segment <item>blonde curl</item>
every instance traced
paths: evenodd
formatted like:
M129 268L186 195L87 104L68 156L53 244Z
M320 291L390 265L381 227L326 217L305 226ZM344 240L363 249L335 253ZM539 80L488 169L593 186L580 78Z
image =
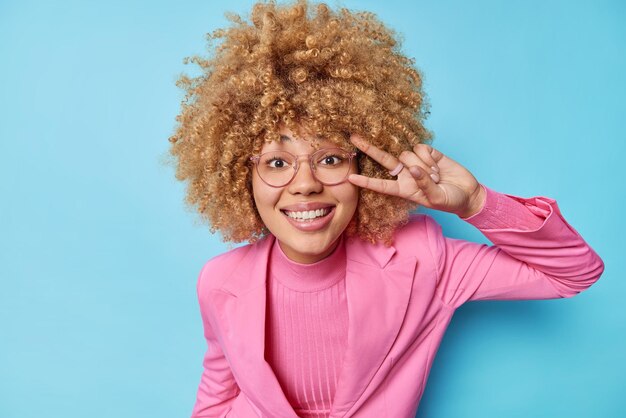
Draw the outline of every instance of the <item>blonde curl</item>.
M383 25L373 13L344 10L334 11L326 5L302 0L280 6L273 1L254 4L249 20L235 14L227 15L232 26L213 31L209 38L209 57L193 56L184 61L198 65L202 74L196 77L182 75L176 84L185 92L169 152L178 180L187 182L185 202L209 223L212 232L220 231L227 242L253 242L268 233L255 207L251 186L250 156L259 152L265 142L280 140L279 130L283 125L297 133L305 126L308 134L327 139L344 148L351 149L350 134L360 134L378 147L396 156L419 143L431 143L432 135L423 125L427 112L426 97L422 90L422 78L412 61L401 53L394 32ZM394 230L407 222L409 213L416 206L406 200L361 189L357 212L346 232L371 242L392 243ZM366 156L358 155L359 173L376 178L390 178L388 171Z

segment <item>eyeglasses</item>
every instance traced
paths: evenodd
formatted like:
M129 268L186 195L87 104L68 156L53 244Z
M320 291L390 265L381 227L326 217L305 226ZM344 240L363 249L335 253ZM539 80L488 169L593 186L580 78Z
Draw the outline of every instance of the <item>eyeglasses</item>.
M325 185L335 185L345 181L349 173L352 159L358 154L355 152L350 152L337 148L328 148L319 150L311 154L299 155L297 156L285 151L273 151L250 157L250 160L255 164L257 172L263 182L272 187L283 187L290 183L295 177L299 168L299 161L300 157L308 157L309 164L313 175L316 180Z

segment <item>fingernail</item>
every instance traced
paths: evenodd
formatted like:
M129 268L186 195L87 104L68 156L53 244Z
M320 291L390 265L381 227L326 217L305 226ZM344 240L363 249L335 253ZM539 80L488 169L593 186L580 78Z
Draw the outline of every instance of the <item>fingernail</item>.
M351 139L353 143L354 144L359 147L361 147L365 145L365 141L361 138L357 136L352 136Z
M431 174L430 175L430 176L433 180L436 184L437 183L439 182L439 176L437 174L433 173Z
M434 172L439 173L439 168L436 166L431 166L431 168Z

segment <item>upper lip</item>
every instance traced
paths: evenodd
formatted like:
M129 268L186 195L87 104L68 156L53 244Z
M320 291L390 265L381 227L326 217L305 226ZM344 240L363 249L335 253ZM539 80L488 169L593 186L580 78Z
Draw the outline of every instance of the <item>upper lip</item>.
M310 202L308 203L299 203L282 207L281 210L285 211L296 212L301 212L314 210L326 208L334 207L335 205L327 203L317 202Z

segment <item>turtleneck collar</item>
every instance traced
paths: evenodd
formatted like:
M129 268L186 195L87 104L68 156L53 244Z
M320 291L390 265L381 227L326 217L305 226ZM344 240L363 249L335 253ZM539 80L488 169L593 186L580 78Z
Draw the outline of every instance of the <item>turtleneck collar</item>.
M346 252L344 239L342 235L338 244L334 251L327 257L315 263L309 264L303 264L292 261L286 256L280 247L278 240L274 241L271 251L269 272L272 277L286 287L293 290L303 292L315 292L330 287L345 277L346 267Z

